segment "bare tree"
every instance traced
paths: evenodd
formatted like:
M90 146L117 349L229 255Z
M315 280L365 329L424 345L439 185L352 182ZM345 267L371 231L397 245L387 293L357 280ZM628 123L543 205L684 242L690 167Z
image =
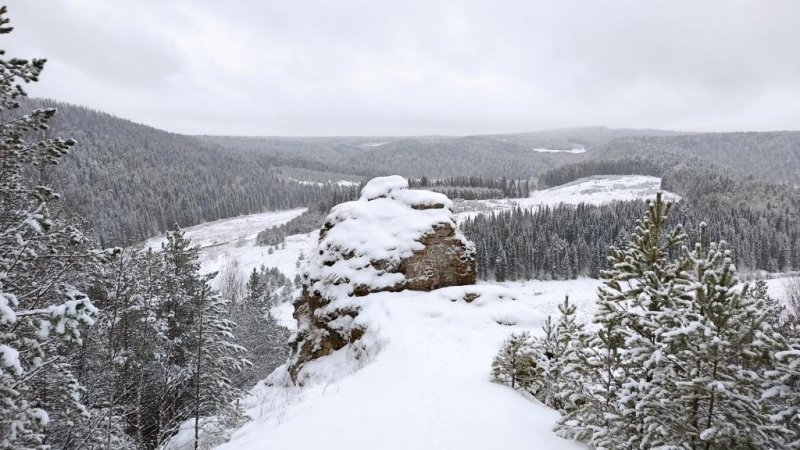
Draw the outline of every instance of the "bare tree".
M234 305L238 304L243 299L245 292L245 285L246 283L239 266L239 261L235 259L231 259L225 264L220 272L220 277L219 292L222 298Z

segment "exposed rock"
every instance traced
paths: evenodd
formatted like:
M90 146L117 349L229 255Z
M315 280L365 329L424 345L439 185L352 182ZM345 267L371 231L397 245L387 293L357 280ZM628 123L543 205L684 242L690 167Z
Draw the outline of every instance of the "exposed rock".
M475 284L476 274L474 246L457 229L452 212L452 202L442 194L419 190L409 190L407 180L398 176L375 178L364 187L360 200L343 203L333 208L321 230L319 244L310 258L303 284L303 295L295 303L294 317L298 322L298 331L292 341L294 353L290 365L291 377L296 380L304 364L356 342L366 331L354 321L359 311L357 299L375 292L410 290L429 291L443 287Z

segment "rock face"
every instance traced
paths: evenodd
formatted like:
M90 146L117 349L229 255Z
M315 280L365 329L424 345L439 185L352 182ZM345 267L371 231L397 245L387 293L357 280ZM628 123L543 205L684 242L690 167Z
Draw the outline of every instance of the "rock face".
M359 200L343 203L333 208L320 232L319 245L309 259L309 265L304 275L303 294L295 303L294 317L298 322L298 331L292 339L293 355L290 365L290 373L295 382L304 364L355 342L363 336L365 329L353 321L359 313L358 298L377 292L409 290L429 291L443 287L474 284L476 277L475 249L457 228L451 211L452 203L445 195L421 190L409 190L407 180L398 176L374 178L363 189Z

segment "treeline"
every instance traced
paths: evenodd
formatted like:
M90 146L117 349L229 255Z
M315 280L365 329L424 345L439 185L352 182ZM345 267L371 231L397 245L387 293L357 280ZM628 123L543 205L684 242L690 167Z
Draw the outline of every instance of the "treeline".
M661 188L676 193L697 204L710 205L726 205L732 207L749 206L753 208L781 211L789 218L800 218L800 197L798 188L781 184L776 184L751 175L746 175L744 170L723 169L696 156L684 157L671 153L660 153L606 160L593 160L562 166L543 173L538 179L540 187L548 187L565 184L584 177L599 175L647 175L661 177Z
M665 170L662 176L662 189L678 193L698 204L713 205L722 204L732 206L748 205L749 207L782 213L787 220L800 220L800 192L799 188L778 184L771 184L753 176L744 176L734 172L720 170L716 167L695 161L675 163Z
M492 178L487 178L475 176L455 177L430 179L428 177L414 178L409 178L409 186L413 188L419 188L442 193L452 199L474 200L498 198L512 198L529 197L531 189L531 182L526 179L522 180L510 179L506 177Z
M527 332L511 335L492 363L492 374L497 381L533 395L562 414L554 429L559 435L587 444L590 448L619 449L659 448L720 450L737 449L791 449L800 445L800 389L798 369L800 362L800 309L787 309L768 295L764 281L751 286L740 281L730 254L732 248L701 233L695 241L690 240L681 225L669 226L670 207L658 198L647 205L647 215L634 228L628 241L609 251L610 269L602 273L603 283L598 289L597 308L591 328L576 321L576 306L565 299L556 318L546 319L541 337L533 337Z
M535 210L518 208L493 214L483 214L468 218L460 225L466 236L476 244L478 276L482 279L501 281L523 279L569 279L581 276L598 277L606 265L606 256L609 247L627 241L628 232L634 228L641 202L615 202L599 206L588 205L544 207ZM707 234L710 239L726 238L733 248L732 258L739 268L750 270L786 271L800 268L800 226L796 221L788 220L783 212L752 208L710 204L697 205L689 202L679 202L669 219L686 225L689 236L696 238L702 222L708 223Z

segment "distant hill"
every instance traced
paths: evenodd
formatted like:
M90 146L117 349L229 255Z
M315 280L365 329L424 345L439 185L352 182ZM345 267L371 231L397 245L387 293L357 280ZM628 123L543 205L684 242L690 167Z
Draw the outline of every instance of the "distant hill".
M721 168L733 169L742 173L756 176L773 183L800 184L800 131L779 131L775 132L752 132L708 133L673 136L633 136L623 137L609 141L593 154L594 159L604 159L627 158L634 156L656 159L671 157L684 160L691 157L696 157Z
M657 135L678 135L674 131L610 129L603 127L562 129L528 133L467 136L462 137L442 136L398 137L331 137L303 138L200 136L203 141L227 148L257 152L280 158L289 158L326 165L330 170L361 175L398 174L410 177L444 177L467 176L529 178L554 167L582 160L591 156L595 149L614 139L626 136ZM585 153L558 152L585 148Z

